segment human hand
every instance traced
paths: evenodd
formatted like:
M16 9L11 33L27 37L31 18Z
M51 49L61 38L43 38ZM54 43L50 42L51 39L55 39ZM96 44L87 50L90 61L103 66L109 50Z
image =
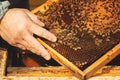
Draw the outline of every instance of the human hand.
M41 55L43 57L47 60L51 59L50 58L50 55L46 49L33 37L33 34L35 34L39 36L47 39L53 42L55 42L57 40L56 36L51 33L42 27L45 26L43 25L45 24L40 21L39 21L37 17L28 10L24 9L20 9L16 8L8 10L1 21L0 34L3 39L13 46L18 47L24 50L26 49L31 51L32 52L38 54L36 55Z

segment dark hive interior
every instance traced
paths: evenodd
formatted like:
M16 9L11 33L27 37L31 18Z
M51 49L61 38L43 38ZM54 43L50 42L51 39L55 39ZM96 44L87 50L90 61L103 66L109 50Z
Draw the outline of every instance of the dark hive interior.
M53 43L46 40L44 40L45 42L56 50L70 61L83 70L93 63L95 61L101 57L104 54L111 49L120 42L120 1L118 0L60 0L59 3L53 3L45 13L43 14L40 12L35 13L39 18L42 21L46 24L46 28L57 36L58 39L56 43Z

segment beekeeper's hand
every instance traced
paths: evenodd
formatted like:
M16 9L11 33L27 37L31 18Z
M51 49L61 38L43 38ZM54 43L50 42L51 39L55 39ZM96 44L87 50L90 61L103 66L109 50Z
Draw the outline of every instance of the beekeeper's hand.
M39 21L37 17L28 10L24 9L21 9L16 8L12 9L9 9L6 13L1 21L0 32L1 37L11 45L17 47L18 47L24 50L26 49L32 51L32 52L38 54L36 55L41 55L43 57L47 60L51 59L50 58L50 54L47 51L33 36L33 34L35 34L39 36L47 39L53 42L57 41L56 40L56 36L51 33L42 27L45 26L43 25L45 24L40 21Z

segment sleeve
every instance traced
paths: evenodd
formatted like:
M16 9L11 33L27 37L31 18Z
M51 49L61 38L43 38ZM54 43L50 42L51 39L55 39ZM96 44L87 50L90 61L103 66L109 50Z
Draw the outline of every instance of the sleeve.
M9 1L0 1L0 19L1 19L6 11L7 11L10 4Z

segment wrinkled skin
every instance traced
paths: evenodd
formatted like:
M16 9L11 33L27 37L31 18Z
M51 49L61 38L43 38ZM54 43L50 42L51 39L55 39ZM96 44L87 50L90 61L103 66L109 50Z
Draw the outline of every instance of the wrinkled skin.
M46 49L33 37L33 34L35 34L39 36L49 40L53 42L57 41L56 40L56 36L45 29L44 30L44 26L45 24L43 22L39 21L37 17L28 10L24 9L21 9L16 8L12 9L9 9L4 16L1 21L0 32L0 36L11 45L17 47L22 48L20 49L26 50L26 49L31 51L32 52L38 54L36 55L41 55L43 57L47 60L49 60L51 58L50 55Z

